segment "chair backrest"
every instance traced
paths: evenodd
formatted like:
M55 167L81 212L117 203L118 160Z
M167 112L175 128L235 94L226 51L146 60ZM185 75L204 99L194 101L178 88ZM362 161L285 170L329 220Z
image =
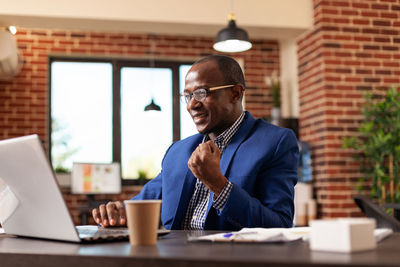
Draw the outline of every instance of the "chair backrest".
M389 228L391 229L395 232L400 232L400 221L397 220L389 215L370 199L364 196L359 195L354 197L355 202L366 216L370 218L374 218L376 220L377 228Z

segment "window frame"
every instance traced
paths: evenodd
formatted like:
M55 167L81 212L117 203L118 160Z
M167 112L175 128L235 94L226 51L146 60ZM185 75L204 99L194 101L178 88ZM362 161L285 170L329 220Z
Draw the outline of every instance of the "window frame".
M111 58L72 57L56 56L50 56L48 62L48 122L51 122L51 99L52 85L51 81L52 73L52 63L56 62L93 63L110 63L112 66L112 147L112 162L117 162L121 163L121 69L125 67L156 68L169 68L172 72L172 125L172 133L173 139L170 143L180 140L180 108L185 106L180 103L180 77L179 67L182 65L192 65L196 61L163 59L154 60L150 67L150 62L151 58L129 59ZM51 123L48 123L48 153L50 162L51 164L51 139L52 127ZM122 186L129 185L138 185L142 182L137 179L124 179L121 177Z

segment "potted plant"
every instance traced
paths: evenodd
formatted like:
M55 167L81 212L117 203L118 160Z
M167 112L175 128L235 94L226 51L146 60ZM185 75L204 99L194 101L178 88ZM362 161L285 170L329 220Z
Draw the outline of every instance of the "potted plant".
M145 185L147 183L148 179L148 174L146 170L138 170L138 178L137 180L139 185Z
M360 163L360 169L364 176L360 180L359 190L364 191L364 186L366 181L370 181L370 197L375 200L381 205L388 203L400 203L400 103L400 92L391 87L383 98L376 99L373 95L369 94L365 96L366 103L363 107L362 112L365 118L358 130L359 136L347 138L344 139L344 147L353 149L359 152L355 157Z
M271 75L272 76L267 76L265 77L265 81L267 85L272 91L273 104L273 108L271 110L271 123L278 125L281 117L280 104L280 80L278 76L276 71L273 71Z

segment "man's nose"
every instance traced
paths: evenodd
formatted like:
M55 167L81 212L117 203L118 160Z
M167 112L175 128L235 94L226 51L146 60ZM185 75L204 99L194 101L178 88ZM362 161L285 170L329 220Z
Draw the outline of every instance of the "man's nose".
M201 101L196 100L194 97L192 97L187 104L187 108L188 110L193 109L197 107L201 106Z

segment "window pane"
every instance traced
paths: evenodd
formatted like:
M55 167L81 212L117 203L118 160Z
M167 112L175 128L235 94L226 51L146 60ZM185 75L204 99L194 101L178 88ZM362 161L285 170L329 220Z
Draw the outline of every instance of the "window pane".
M52 143L51 155L54 168L60 167L70 169L73 161L80 162L107 163L112 162L112 65L108 63L54 62L51 65L51 107L52 129L51 137Z
M141 177L152 178L156 176L161 170L161 162L164 154L172 141L172 73L171 69L163 68L140 68L126 67L121 69L121 156L122 178L137 178ZM145 106L149 104L153 98L155 103L161 107L161 112L155 111L144 111Z
M183 139L194 134L198 133L198 132L193 121L186 108L186 104L185 102L181 100L180 103L180 116L181 126L180 131L181 139ZM185 88L185 77L188 71L191 67L191 65L181 65L179 69L180 85L180 94L182 94Z

